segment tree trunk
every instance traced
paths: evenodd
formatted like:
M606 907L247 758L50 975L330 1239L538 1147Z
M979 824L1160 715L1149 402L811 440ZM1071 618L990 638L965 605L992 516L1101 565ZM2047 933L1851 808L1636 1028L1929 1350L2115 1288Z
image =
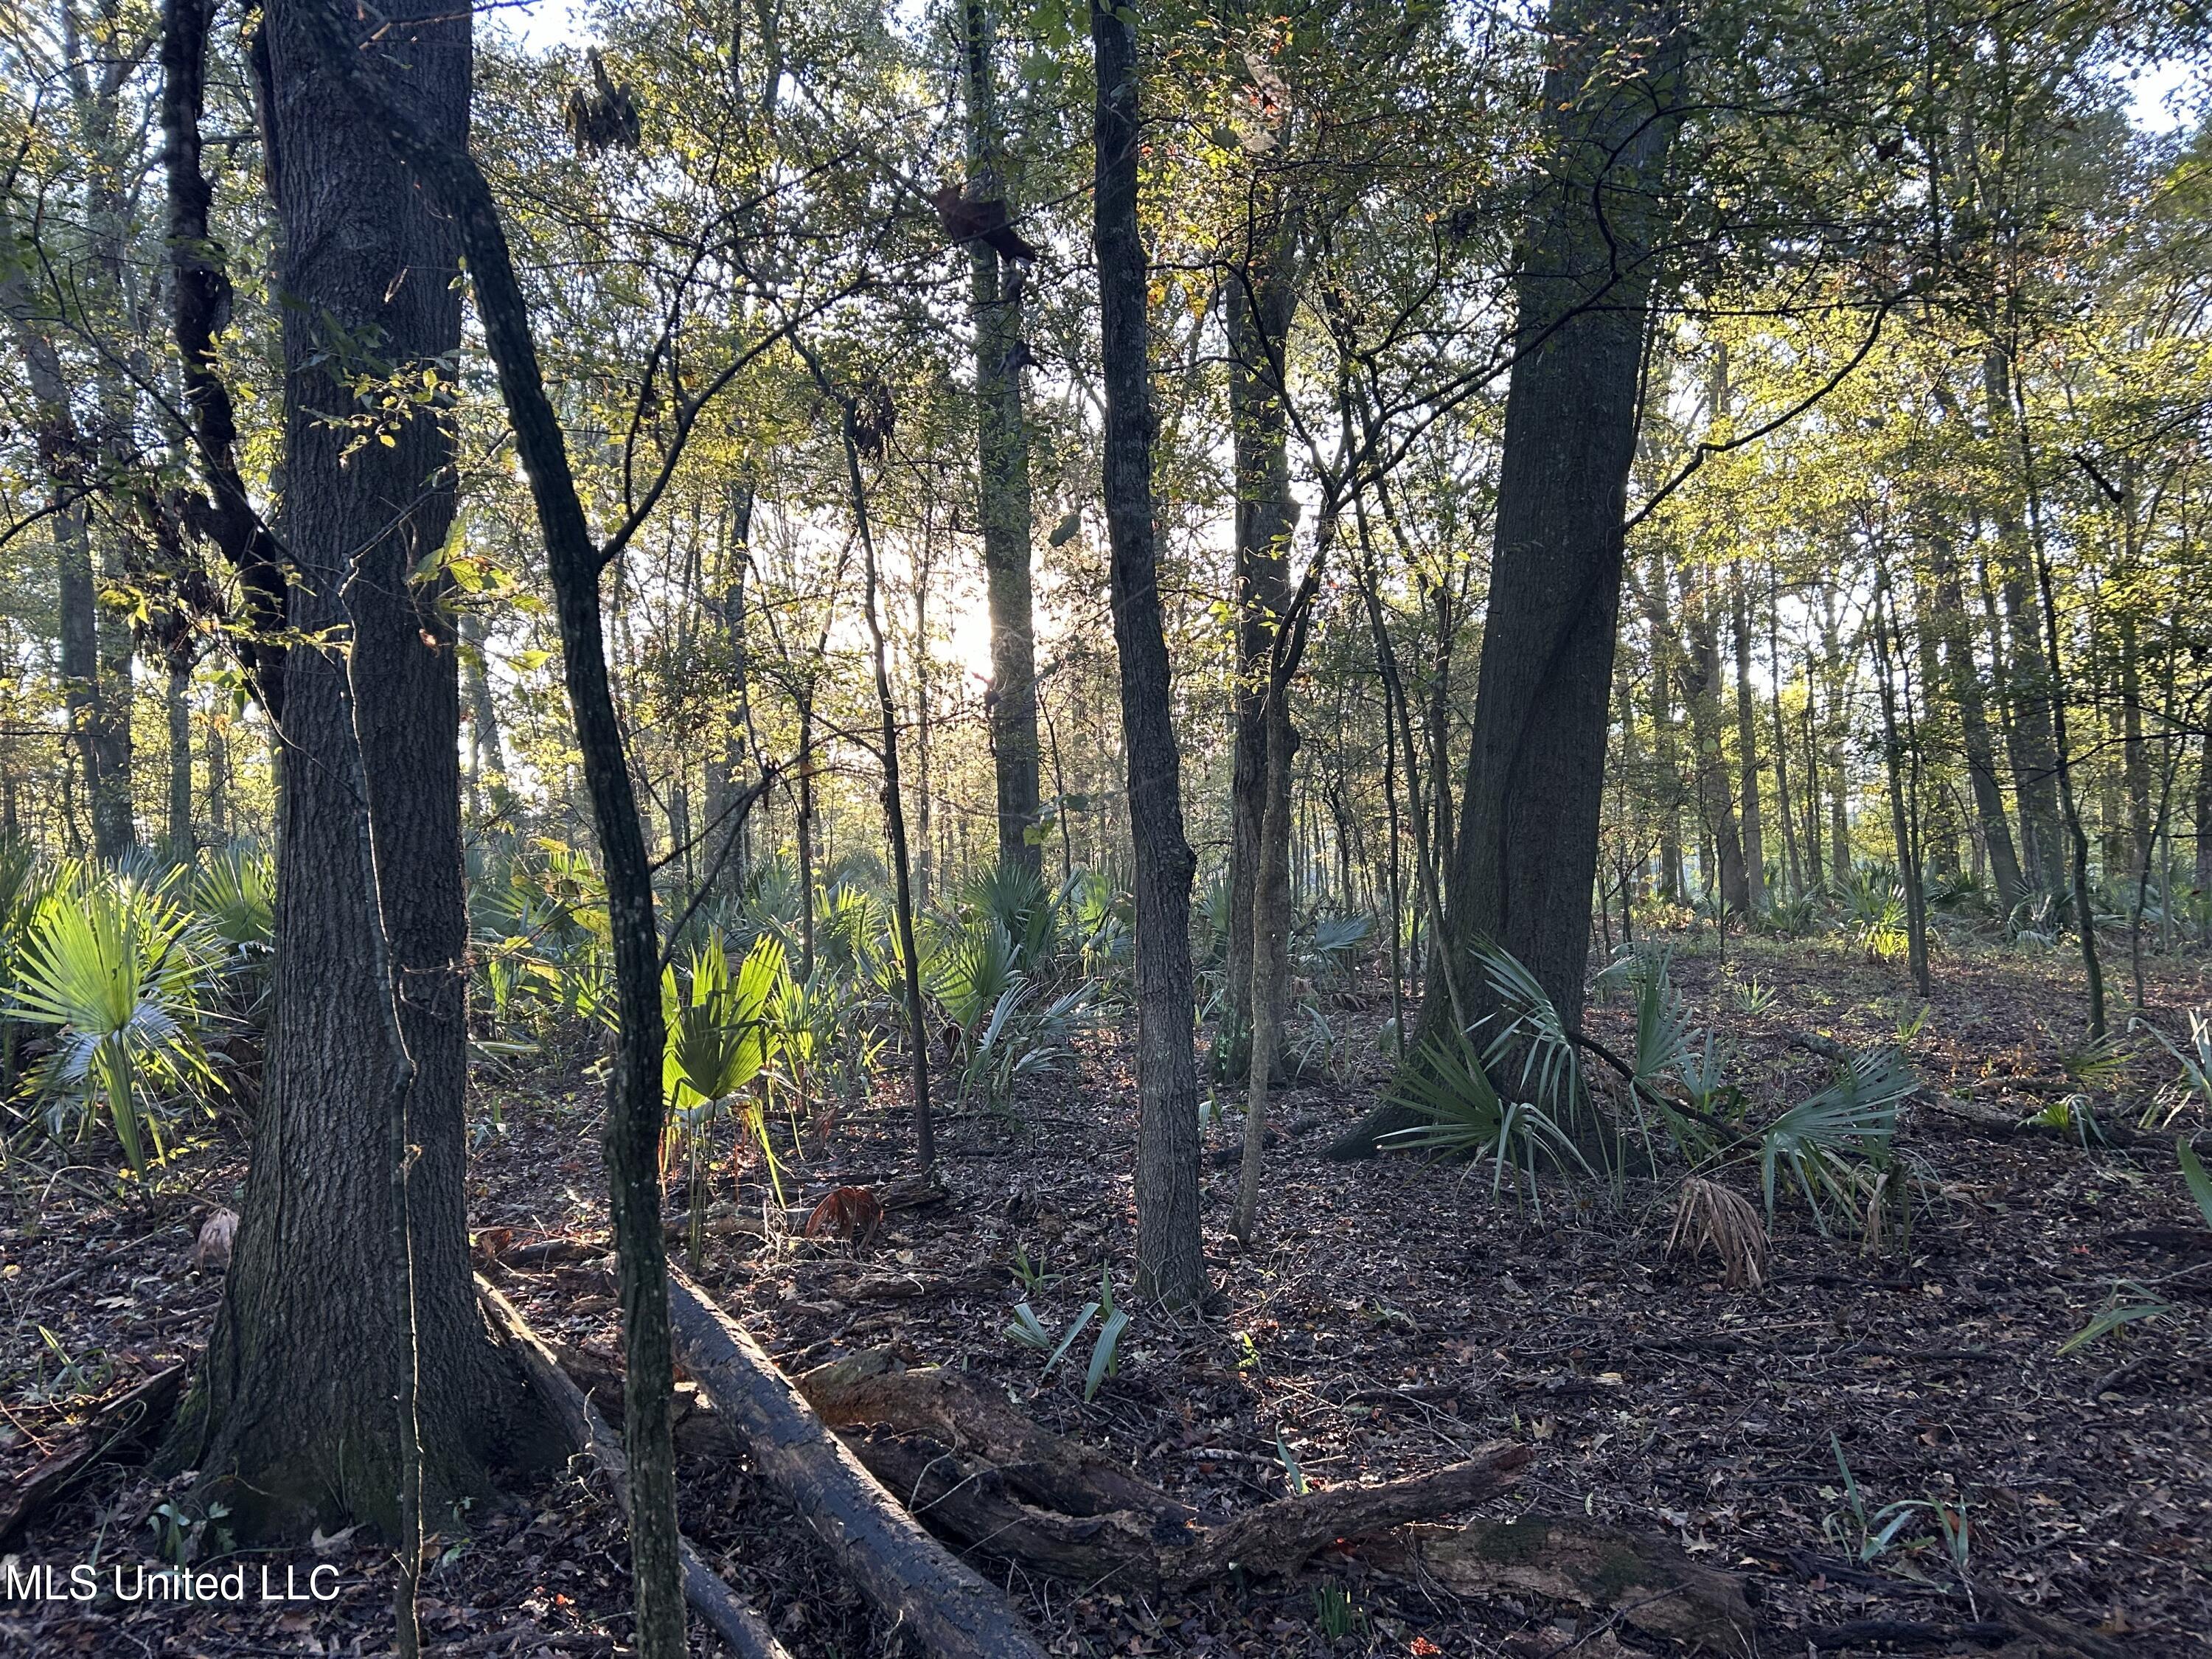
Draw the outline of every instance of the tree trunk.
M2067 690L2062 659L2062 636L2025 396L2016 377L2008 374L2012 422L2028 511L2029 552L2040 607L2045 657L2048 717L2059 799L2070 848L2070 881L2088 1006L2088 1036L2100 1042L2106 1034L2106 995L2096 932L2096 919L2088 884L2088 848L2072 771L2068 729Z
M167 668L165 702L168 743L167 818L164 839L164 855L172 864L190 865L194 851L192 807L193 751L189 693L192 667L188 658L181 662L172 660Z
M971 244L971 299L975 330L979 510L986 571L993 676L990 715L1000 862L1040 870L1042 848L1030 836L1040 822L1039 768L1031 566L1031 501L1029 438L1023 403L1023 280L1021 269L980 240ZM1006 200L1008 182L996 105L991 27L984 0L962 0L969 193L985 199Z
M1790 783L1788 732L1783 708L1783 672L1778 639L1778 578L1771 561L1768 566L1769 587L1768 636L1770 660L1772 673L1771 714L1778 816L1784 836L1787 880L1792 897L1802 896L1807 890L1805 866L1801 855Z
M1325 516L1318 548L1297 597L1282 617L1262 671L1266 673L1267 806L1262 825L1252 921L1253 1030L1237 1204L1231 1229L1240 1242L1249 1245L1254 1237L1263 1167L1267 1112L1272 1075L1277 1068L1286 988L1280 981L1286 970L1292 905L1289 876L1290 775L1300 738L1290 713L1290 696L1309 634L1313 599L1329 543L1330 518Z
M1937 537L1930 546L1936 586L1937 625L1942 633L1951 693L1960 717L1962 742L1978 821L2003 915L2008 919L2025 895L2023 878L1999 784L1986 714L1983 687L1966 623L1965 601L1954 550L1948 537Z
M1873 617L1877 674L1883 722L1885 764L1899 878L1906 904L1909 968L1917 992L1923 1000L1931 995L1927 945L1925 911L1917 827L1909 803L1905 772L1907 763L1905 734L1899 721L1894 671L1903 642L1893 638L1893 599L1886 564L1879 568ZM1911 760L1917 771L1917 756Z
M2208 734L2201 743L2193 819L2195 843L2193 877L2203 915L2199 933L2200 944L2212 948L2212 734Z
M1999 587L2009 647L2003 690L2007 702L2009 757L2021 823L2021 856L2027 884L2039 891L2053 891L2064 879L2066 857L2057 781L2058 768L2051 717L2056 688L2051 684L2033 587L2036 562L2012 492L1998 491L1996 520L2001 578ZM1993 432L2013 427L2010 368L2002 351L1993 349L1984 355L1984 388L1986 416Z
M289 590L276 540L249 501L237 464L234 412L228 388L217 371L218 340L230 316L232 295L222 246L212 239L210 226L212 190L202 169L201 122L204 112L207 46L215 0L167 0L162 19L161 112L167 179L173 331L181 368L181 390L198 471L207 488L208 500L198 508L204 527L238 574L245 599L245 638L238 647L252 692L274 721L282 717L283 632L288 614Z
M854 404L848 398L843 404L843 445L856 528L864 558L864 616L871 642L882 766L881 799L893 862L895 935L900 953L908 1032L909 1105L917 1170L927 1173L934 1160L933 1126L929 1085L929 1043L915 928L910 857L901 787L896 711L889 674L886 642L880 614L878 569L856 437ZM808 362L826 396L830 389L819 365L809 356Z
M2153 859L2153 812L2149 763L2142 722L2142 690L2137 625L2133 616L2124 609L2116 621L2119 637L2119 690L2123 782L2126 795L2127 855L2124 866L2129 876L2139 881L2149 868Z
M465 245L477 307L543 535L563 649L564 678L605 878L617 1008L617 1046L609 1073L605 1146L624 1340L624 1448L631 1470L631 1570L637 1613L635 1640L641 1659L678 1659L685 1650L680 1534L677 1526L671 1412L672 1375L665 1249L661 1226L659 1151L666 1120L661 1077L665 1034L660 1000L661 950L645 836L608 669L599 580L613 553L594 544L575 486L564 434L544 390L526 307L490 190L466 150L386 97L325 26L316 43L343 95L377 112L374 132L432 186Z
M1289 252L1279 205L1266 216L1245 260L1225 275L1224 308L1229 349L1229 393L1235 465L1235 735L1231 794L1230 933L1225 966L1226 1032L1255 1033L1259 1019L1251 1000L1257 970L1251 953L1262 933L1251 921L1260 904L1265 823L1279 800L1287 823L1291 775L1287 766L1278 775L1269 764L1268 661L1290 603L1289 554L1296 509L1290 495L1286 410L1279 377L1296 300L1288 268ZM1264 970L1276 998L1268 1015L1280 1029L1288 984L1287 930L1284 930L1277 959Z
M223 1490L241 1532L285 1535L353 1515L395 1532L408 1436L393 1401L413 1393L426 1499L434 1506L479 1491L505 1415L501 1370L474 1303L468 1263L465 1188L465 975L454 640L434 587L409 578L444 541L454 510L453 435L436 413L418 410L386 428L390 443L351 447L352 392L328 365L334 342L373 337L398 372L417 376L459 348L460 313L453 227L395 163L324 54L330 19L310 0L280 0L268 9L277 205L285 235L283 288L301 301L284 313L286 543L297 580L291 622L304 637L335 636L338 648L302 649L287 665L274 1000L268 1066L233 1267L202 1373L170 1457ZM468 120L469 17L417 4L380 20L358 73L399 90L426 128L458 143ZM408 1073L407 1253L389 1227L392 1078ZM405 1286L411 1279L415 1363L410 1365ZM374 868L362 856L364 805Z
M465 611L458 619L458 629L462 644L461 671L469 719L467 785L471 817L479 817L487 810L486 790L490 792L493 807L507 785L499 718L489 680L486 630L482 617Z
M1708 580L1696 591L1687 621L1689 631L1683 675L1685 699L1690 713L1696 751L1696 781L1704 827L1712 841L1717 858L1703 872L1707 884L1735 917L1748 920L1750 900L1743 846L1740 837L1734 790L1723 748L1721 721L1722 669L1711 584Z
M1195 862L1185 835L1153 522L1147 304L1148 266L1138 222L1139 93L1134 8L1093 0L1091 20L1096 63L1094 236L1099 281L1105 410L1103 494L1111 549L1110 588L1118 657L1130 821L1135 860L1139 1128L1136 1190L1139 1292L1175 1305L1197 1304L1207 1288L1200 1237L1198 1099L1193 1039L1194 986L1189 941L1189 895Z
M1558 0L1550 15L1555 55L1545 84L1550 155L1528 234L1528 262L1516 280L1516 349L1508 392L1490 592L1443 939L1435 955L1463 955L1478 939L1492 939L1530 969L1567 1024L1578 1026L1583 1011L1622 566L1625 511L1651 284L1652 202L1667 166L1682 36L1666 19L1591 0ZM1386 1104L1338 1140L1334 1156L1370 1156L1378 1133L1396 1126L1397 1111ZM1433 970L1421 1020L1424 1041L1452 1040L1449 1000ZM1467 987L1470 1017L1492 1012L1486 987ZM1611 78L1630 38L1643 42L1631 68Z
M1741 797L1741 849L1744 866L1747 921L1763 909L1766 904L1757 727L1757 708L1751 685L1752 643L1748 601L1741 562L1732 570L1733 625L1736 714Z
M1682 860L1680 810L1684 793L1680 772L1673 695L1674 641L1669 590L1672 576L1664 542L1655 541L1645 592L1651 659L1648 684L1658 784L1659 842L1662 894L1669 903L1683 903L1686 889Z

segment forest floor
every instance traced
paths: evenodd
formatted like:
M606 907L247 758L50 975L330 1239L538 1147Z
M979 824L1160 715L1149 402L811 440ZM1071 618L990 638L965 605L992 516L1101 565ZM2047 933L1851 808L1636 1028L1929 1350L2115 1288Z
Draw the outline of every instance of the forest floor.
M2212 1267L2130 1234L2196 1221L2169 1140L2091 1153L2058 1136L1998 1133L1930 1109L1909 1110L1901 1138L1926 1177L1910 1240L1873 1256L1784 1202L1768 1288L1724 1290L1711 1264L1668 1256L1674 1186L1549 1188L1540 1216L1462 1169L1396 1158L1345 1167L1319 1153L1372 1100L1388 1067L1372 1040L1387 1006L1332 1012L1364 1033L1341 1078L1283 1092L1257 1247L1243 1253L1225 1236L1236 1170L1209 1155L1204 1182L1207 1253L1224 1305L1182 1321L1139 1309L1114 1376L1085 1404L1080 1361L1054 1370L1004 1334L1017 1299L1063 1329L1109 1268L1127 1299L1135 1109L1127 1030L1101 1030L1074 1073L1032 1086L1022 1121L948 1115L939 1137L948 1202L895 1215L869 1244L714 1236L696 1275L790 1371L878 1344L990 1380L1039 1422L1111 1450L1201 1511L1233 1512L1287 1490L1279 1439L1317 1487L1428 1470L1498 1439L1533 1444L1539 1456L1491 1516L1537 1508L1646 1529L1747 1580L1765 1654L1887 1651L1850 1632L1971 1621L1929 1510L1917 1510L1888 1548L1857 1564L1838 1448L1867 1510L1923 1498L1966 1508L1971 1578L2132 1655L2212 1653ZM188 1261L198 1216L235 1191L239 1149L210 1146L172 1195L125 1211L58 1181L4 1235L0 1490L95 1403L198 1347L220 1291ZM1534 1596L1461 1597L1344 1549L1289 1581L1218 1584L1164 1601L983 1563L1059 1654L1588 1654L1638 1650L1650 1638ZM579 1478L556 1477L475 1520L425 1582L428 1652L617 1653L628 1626L623 1538L610 1503ZM1828 1064L1789 1043L1793 1030L1875 1043L1917 1006L1902 972L1830 945L1751 943L1675 959L1692 1011L1734 1048L1755 1123L1825 1082ZM374 1655L388 1643L388 1577L376 1549L349 1537L323 1546L345 1589L337 1602L261 1607L0 1606L0 1652L61 1656ZM681 1426L685 1529L804 1659L889 1652L889 1634L742 1455L700 1417ZM2072 957L1989 950L1940 957L1932 1014L1910 1050L1925 1084L2025 1117L2065 1091L2061 1037L2080 1024ZM600 1224L596 1090L574 1078L503 1091L504 1132L486 1135L472 1165L474 1224L524 1239L592 1235ZM19 1547L29 1563L146 1555L160 1493L138 1470L112 1470L40 1516ZM499 1277L582 1376L620 1352L611 1275L590 1261ZM808 1199L895 1172L903 1127L886 1085L882 1109L847 1115L786 1172ZM2120 1281L2154 1282L2174 1312L2060 1355ZM2153 962L2149 1000L2169 1012L2212 1004L2212 963ZM2106 1105L2129 1122L2176 1068L2145 1039ZM855 1254L868 1270L912 1276L921 1291L888 1303L853 1297ZM1633 1007L1620 997L1589 1013L1594 1035L1631 1047ZM1778 994L1747 1013L1733 988L1756 976ZM1234 1144L1235 1113L1208 1130L1208 1154ZM1726 1177L1756 1202L1755 1170Z

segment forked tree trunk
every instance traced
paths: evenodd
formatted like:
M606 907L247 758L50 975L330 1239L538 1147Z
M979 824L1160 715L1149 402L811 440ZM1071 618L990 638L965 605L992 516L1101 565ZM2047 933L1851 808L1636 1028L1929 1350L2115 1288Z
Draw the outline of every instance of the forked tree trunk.
M249 688L274 721L282 717L282 680L289 590L276 540L250 502L236 461L237 434L232 399L216 367L218 340L230 314L232 295L222 250L210 233L211 187L203 171L201 128L213 0L167 0L162 16L161 113L168 202L169 256L173 285L173 331L180 359L182 401L188 418L195 468L208 489L200 510L205 528L238 575L245 598L244 637L236 649L247 668Z
M1110 586L1117 652L1134 868L1139 1127L1136 1182L1139 1292L1180 1306L1200 1302L1206 1288L1199 1227L1199 1119L1193 1035L1194 983L1189 939L1189 896L1195 861L1185 835L1153 522L1146 258L1137 220L1139 107L1134 7L1092 0L1091 21L1096 62L1094 239L1098 270L1105 405L1103 490L1111 550Z
M1651 282L1652 208L1671 141L1682 35L1669 15L1598 0L1558 0L1549 16L1556 51L1545 88L1551 164L1534 208L1528 263L1516 281L1516 353L1508 392L1491 585L1473 724L1439 957L1492 939L1529 968L1568 1024L1578 1024L1583 1007L1622 568L1626 499ZM1382 1106L1338 1140L1334 1156L1371 1155L1378 1132L1399 1126L1398 1109ZM1450 1038L1449 1000L1432 968L1421 1024L1425 1040ZM1486 987L1467 986L1471 1017L1490 1012ZM1630 40L1646 42L1632 70L1616 69Z
M233 1267L205 1361L169 1457L222 1490L241 1533L292 1535L350 1515L395 1532L407 1435L395 1401L414 1394L429 1506L479 1492L507 1408L501 1366L475 1306L467 1256L465 1185L465 946L459 811L459 699L453 637L436 587L410 577L443 542L454 510L453 434L434 410L415 410L386 428L390 442L355 446L349 424L359 406L329 354L368 337L398 371L417 376L459 347L454 230L383 147L322 51L331 15L314 0L277 0L267 10L277 208L287 242L282 286L300 301L284 313L286 541L297 580L292 624L334 647L297 651L287 663L275 982L268 1066ZM417 2L382 20L357 72L405 94L424 128L457 143L467 127L469 16ZM409 1073L408 1254L390 1224L393 1079ZM417 1362L410 1366L405 1289L410 1278Z

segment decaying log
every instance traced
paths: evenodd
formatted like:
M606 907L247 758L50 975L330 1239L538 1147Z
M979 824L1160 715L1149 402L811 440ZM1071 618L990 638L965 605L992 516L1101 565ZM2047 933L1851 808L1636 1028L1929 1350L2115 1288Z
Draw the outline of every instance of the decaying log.
M593 1403L562 1370L551 1352L508 1299L479 1275L476 1281L478 1296L500 1334L576 1449L591 1455L607 1480L625 1516L631 1510L627 1457L616 1435ZM790 1656L759 1614L729 1587L688 1539L678 1539L685 1598L740 1659L790 1659Z
M944 1548L821 1421L758 1346L679 1271L671 1269L670 1319L678 1357L721 1416L747 1443L757 1469L793 1504L872 1603L905 1625L933 1656L953 1659L1044 1659L1044 1650L997 1589Z
M119 1397L101 1406L84 1429L67 1445L48 1455L16 1480L0 1504L0 1547L6 1547L17 1532L41 1510L70 1490L103 1459L119 1456L143 1447L164 1428L180 1394L185 1368L178 1364L155 1373Z
M1534 1455L1528 1448L1499 1445L1436 1473L1375 1486L1342 1487L1286 1498L1213 1525L1093 1449L1037 1426L956 1373L935 1367L908 1370L878 1352L819 1368L800 1379L800 1391L875 1474L934 1528L960 1543L1063 1576L1158 1589L1205 1583L1237 1568L1258 1577L1287 1573L1329 1544L1469 1507L1504 1490Z
M1082 1443L1046 1430L959 1372L939 1367L908 1368L887 1350L878 1349L815 1368L796 1380L799 1392L826 1424L836 1430L875 1425L901 1434L923 1433L990 1466L1029 1503L1077 1517L1125 1510L1170 1515L1179 1522L1194 1522L1195 1515L1110 1458Z
M1515 1589L1584 1607L1613 1612L1636 1629L1728 1651L1742 1651L1754 1626L1739 1578L1703 1565L1662 1540L1571 1516L1531 1516L1505 1522L1476 1522L1463 1527L1405 1527L1368 1553L1379 1565L1415 1566L1451 1590L1471 1595Z

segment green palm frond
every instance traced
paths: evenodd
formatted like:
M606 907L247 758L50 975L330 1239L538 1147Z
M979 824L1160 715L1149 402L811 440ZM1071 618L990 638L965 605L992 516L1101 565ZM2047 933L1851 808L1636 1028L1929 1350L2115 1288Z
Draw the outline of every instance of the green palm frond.
M1853 1056L1843 1075L1818 1093L1790 1108L1765 1129L1761 1138L1761 1180L1770 1222L1773 1215L1778 1171L1786 1169L1796 1182L1823 1232L1826 1231L1825 1199L1850 1209L1863 1194L1858 1169L1886 1164L1894 1135L1900 1105L1918 1086L1910 1066L1898 1048L1886 1048Z

